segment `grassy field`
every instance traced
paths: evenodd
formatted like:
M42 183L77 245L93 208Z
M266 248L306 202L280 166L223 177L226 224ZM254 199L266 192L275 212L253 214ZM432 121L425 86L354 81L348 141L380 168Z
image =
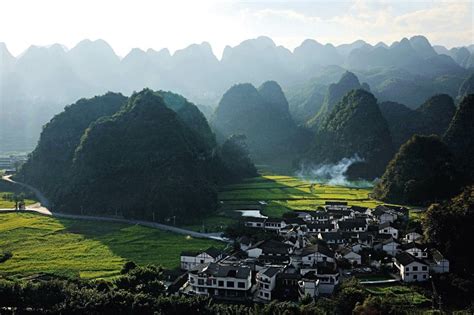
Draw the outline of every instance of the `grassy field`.
M15 202L6 200L3 199L3 196L6 195L11 194L11 192L4 192L0 191L0 208L7 209L14 209L15 207ZM33 204L37 202L36 200L29 199L25 199L25 203L27 206Z
M184 250L196 250L205 249L211 246L222 247L222 243L209 240L197 239L145 227L113 223L58 219L34 214L22 213L0 213L0 251L10 251L14 256L0 265L0 276L19 278L40 273L47 273L68 276L79 276L83 278L109 278L117 275L125 261L132 260L141 265L150 264L161 265L166 268L175 268L179 266L180 252Z
M377 205L382 203L370 198L371 188L365 188L330 186L319 184L314 184L296 177L287 176L263 175L262 176L248 179L239 184L225 186L219 194L219 198L222 204L222 209L235 208L241 205L257 205L259 201L265 201L267 204L262 211L265 215L272 217L278 217L290 210L313 210L320 206L324 205L326 201L347 201L349 205L355 205L369 207L373 208Z
M386 285L384 286L369 286L366 288L369 293L373 295L387 295L398 302L419 306L426 305L427 303L431 303L431 300L422 294L417 291L414 287L398 285L392 286Z

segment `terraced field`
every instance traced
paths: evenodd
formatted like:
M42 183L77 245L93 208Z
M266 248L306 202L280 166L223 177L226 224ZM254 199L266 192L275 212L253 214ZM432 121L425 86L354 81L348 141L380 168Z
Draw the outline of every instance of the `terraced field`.
M365 188L334 186L330 186L319 184L315 184L305 180L289 176L261 175L263 176L248 179L241 183L224 187L220 193L219 196L223 209L233 209L244 207L260 206L259 202L263 200L266 204L262 210L263 214L273 217L279 217L285 212L292 210L315 210L319 206L324 205L326 201L347 201L349 205L354 205L368 207L373 207L382 203L370 198L371 189Z
M133 261L141 265L154 264L171 269L179 266L180 256L181 251L206 249L211 246L222 247L222 243L215 241L203 239L198 239L145 227L114 223L59 219L30 213L0 213L0 252L10 252L14 255L6 261L0 264L0 276L19 278L42 273L69 276L79 276L83 278L108 278L117 276L125 261Z

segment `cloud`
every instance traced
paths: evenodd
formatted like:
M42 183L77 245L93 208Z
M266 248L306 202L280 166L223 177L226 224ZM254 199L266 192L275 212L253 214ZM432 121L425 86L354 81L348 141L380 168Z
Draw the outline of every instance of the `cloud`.
M265 30L265 26L279 23L281 28L287 29L286 35L291 33L301 41L308 35L313 35L316 40L337 43L351 42L360 38L375 44L380 41L390 43L404 37L421 34L427 36L431 41L449 46L455 46L472 44L474 36L473 29L473 6L471 1L401 1L397 2L389 1L379 1L357 0L338 12L324 12L320 10L313 14L304 12L312 12L310 3L306 5L307 11L300 7L298 10L290 8L281 9L267 8L246 11L249 20L255 19L254 26ZM275 33L270 30L265 32ZM277 38L280 34L275 34Z

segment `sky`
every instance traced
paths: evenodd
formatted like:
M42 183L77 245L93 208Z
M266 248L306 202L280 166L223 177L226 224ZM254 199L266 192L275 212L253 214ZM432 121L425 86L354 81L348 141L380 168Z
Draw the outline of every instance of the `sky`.
M4 42L12 54L19 55L31 45L45 46L59 43L70 49L83 39L105 39L121 57L125 55L133 48L154 49L169 48L172 53L193 43L209 42L218 58L226 45L234 46L246 39L262 36L269 36L278 44L294 50L304 39L311 38L323 43L343 44L362 39L372 44L382 41L389 44L402 38L420 34L426 36L432 44L439 44L450 47L474 44L474 0L443 1L433 0L405 0L391 1L387 0L373 1L366 0L344 1L339 0L327 1L236 1L176 0L170 1L141 0L0 0L0 42Z

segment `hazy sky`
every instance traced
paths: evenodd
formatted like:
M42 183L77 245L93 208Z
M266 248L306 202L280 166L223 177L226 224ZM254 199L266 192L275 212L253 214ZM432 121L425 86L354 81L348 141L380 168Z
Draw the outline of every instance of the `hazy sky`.
M379 41L390 43L403 37L422 33L434 44L442 44L449 47L472 44L474 40L473 0L445 1L412 0L382 1L216 1L86 0L0 0L0 42L5 42L12 53L17 56L30 45L49 45L58 42L70 48L83 39L105 39L121 57L134 47L159 49L166 47L172 51L183 48L193 43L210 42L216 55L220 56L225 45L235 46L243 40L264 35L269 36L278 44L292 49L300 44L305 38L312 38L323 43L330 42L336 44L351 42L357 39L363 39L373 44Z

